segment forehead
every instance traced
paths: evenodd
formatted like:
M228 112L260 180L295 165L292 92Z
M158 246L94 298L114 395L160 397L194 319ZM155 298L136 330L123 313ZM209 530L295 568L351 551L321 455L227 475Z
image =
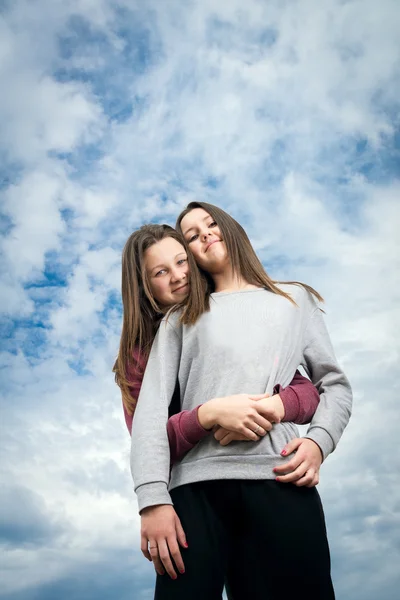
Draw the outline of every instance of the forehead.
M173 238L167 237L153 245L145 251L145 264L148 269L151 269L155 265L162 263L166 263L174 260L177 254L185 252L183 245Z
M181 228L183 232L187 231L188 229L196 226L203 223L210 217L209 213L202 208L196 208L191 210L188 214L184 216L181 222Z

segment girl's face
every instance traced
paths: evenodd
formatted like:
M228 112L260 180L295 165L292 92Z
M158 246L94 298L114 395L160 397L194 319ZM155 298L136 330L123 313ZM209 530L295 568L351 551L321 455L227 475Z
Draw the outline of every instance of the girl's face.
M225 244L217 224L213 219L210 214L201 208L195 208L184 216L180 224L183 234L193 254L197 264L203 269L210 274L221 271L228 263L228 258Z
M185 299L189 292L189 271L187 257L184 247L177 241L173 238L167 237L148 248L144 255L144 261L150 289L154 298L161 307L168 307L181 302Z

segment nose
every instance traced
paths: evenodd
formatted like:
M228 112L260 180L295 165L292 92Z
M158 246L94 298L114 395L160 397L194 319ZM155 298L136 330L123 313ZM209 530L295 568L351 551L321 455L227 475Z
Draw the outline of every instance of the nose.
M186 277L186 273L182 272L182 269L174 268L171 271L171 277L172 281L178 281L185 278Z
M205 231L201 234L201 239L204 241L206 241L211 232Z

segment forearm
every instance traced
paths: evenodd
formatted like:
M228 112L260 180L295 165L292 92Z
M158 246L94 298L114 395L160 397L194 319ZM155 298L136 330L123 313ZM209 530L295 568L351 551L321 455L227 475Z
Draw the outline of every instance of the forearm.
M198 413L200 407L197 407L190 411L183 411L173 416L168 420L167 429L169 444L171 465L179 460L201 440L209 434L210 430L204 428L199 422Z
M310 375L312 381L320 394L320 401L307 433L306 437L316 442L321 449L324 458L334 450L350 418L352 405L352 394L349 382L337 362L320 309L316 309L311 317L307 333L304 351L304 364Z
M320 398L318 391L311 381L297 371L289 386L283 388L279 384L275 386L274 393L280 396L284 409L284 416L282 421L290 421L296 424L302 424L309 423L314 415L319 404Z

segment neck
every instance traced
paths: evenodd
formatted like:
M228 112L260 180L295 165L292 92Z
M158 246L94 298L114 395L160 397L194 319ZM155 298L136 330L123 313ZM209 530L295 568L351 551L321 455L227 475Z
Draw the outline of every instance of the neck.
M215 292L228 292L239 291L245 289L250 289L258 287L251 284L241 276L234 273L232 269L226 270L220 273L213 273L212 278L214 282L215 288Z

